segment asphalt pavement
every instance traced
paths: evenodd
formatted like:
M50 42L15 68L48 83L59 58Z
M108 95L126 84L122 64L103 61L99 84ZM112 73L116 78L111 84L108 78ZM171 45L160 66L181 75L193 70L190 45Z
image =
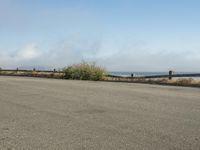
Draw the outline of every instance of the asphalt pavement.
M17 77L6 77L0 76L0 150L94 150L200 150L200 88L193 88L142 84L128 83L100 82L49 79Z

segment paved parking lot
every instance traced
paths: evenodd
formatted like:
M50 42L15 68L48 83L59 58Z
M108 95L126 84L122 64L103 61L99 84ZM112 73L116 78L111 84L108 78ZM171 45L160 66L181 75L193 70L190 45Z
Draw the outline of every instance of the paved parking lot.
M200 89L196 88L189 88L151 85L143 84L101 82L62 80L14 77L0 77L0 149L5 150L17 149L21 150L42 149L55 150L55 149L90 150L177 150L200 150Z

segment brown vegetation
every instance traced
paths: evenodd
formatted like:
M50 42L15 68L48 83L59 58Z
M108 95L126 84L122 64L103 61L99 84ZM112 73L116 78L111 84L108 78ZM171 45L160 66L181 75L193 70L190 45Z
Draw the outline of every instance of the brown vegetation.
M78 64L80 65L76 65L70 66L63 71L65 72L49 71L36 71L38 70L32 71L28 71L12 70L8 71L0 70L0 75L13 76L19 76L36 77L49 78L64 79L62 78L71 79L91 80L100 80L116 82L129 82L140 83L157 84L168 85L187 86L199 86L200 88L200 79L186 78L172 78L174 79L170 80L167 78L154 78L150 79L135 77L122 77L106 76L105 70L101 68L94 65L84 64ZM76 75L76 79L74 75Z

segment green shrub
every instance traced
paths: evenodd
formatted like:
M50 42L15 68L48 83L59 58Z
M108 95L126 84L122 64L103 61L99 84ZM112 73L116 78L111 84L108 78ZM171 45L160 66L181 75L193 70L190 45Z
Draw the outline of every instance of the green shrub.
M64 69L64 78L66 79L70 79L87 80L95 80L95 81L99 80L103 80L106 74L106 73L105 69L102 68L98 66L97 67L95 63L91 63L83 62L79 64L76 64L69 66L65 68Z

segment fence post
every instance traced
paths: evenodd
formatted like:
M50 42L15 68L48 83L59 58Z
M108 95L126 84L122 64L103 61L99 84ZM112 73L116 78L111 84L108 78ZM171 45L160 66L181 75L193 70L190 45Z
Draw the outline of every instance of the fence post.
M172 76L173 72L171 69L169 72L169 80L172 80Z

